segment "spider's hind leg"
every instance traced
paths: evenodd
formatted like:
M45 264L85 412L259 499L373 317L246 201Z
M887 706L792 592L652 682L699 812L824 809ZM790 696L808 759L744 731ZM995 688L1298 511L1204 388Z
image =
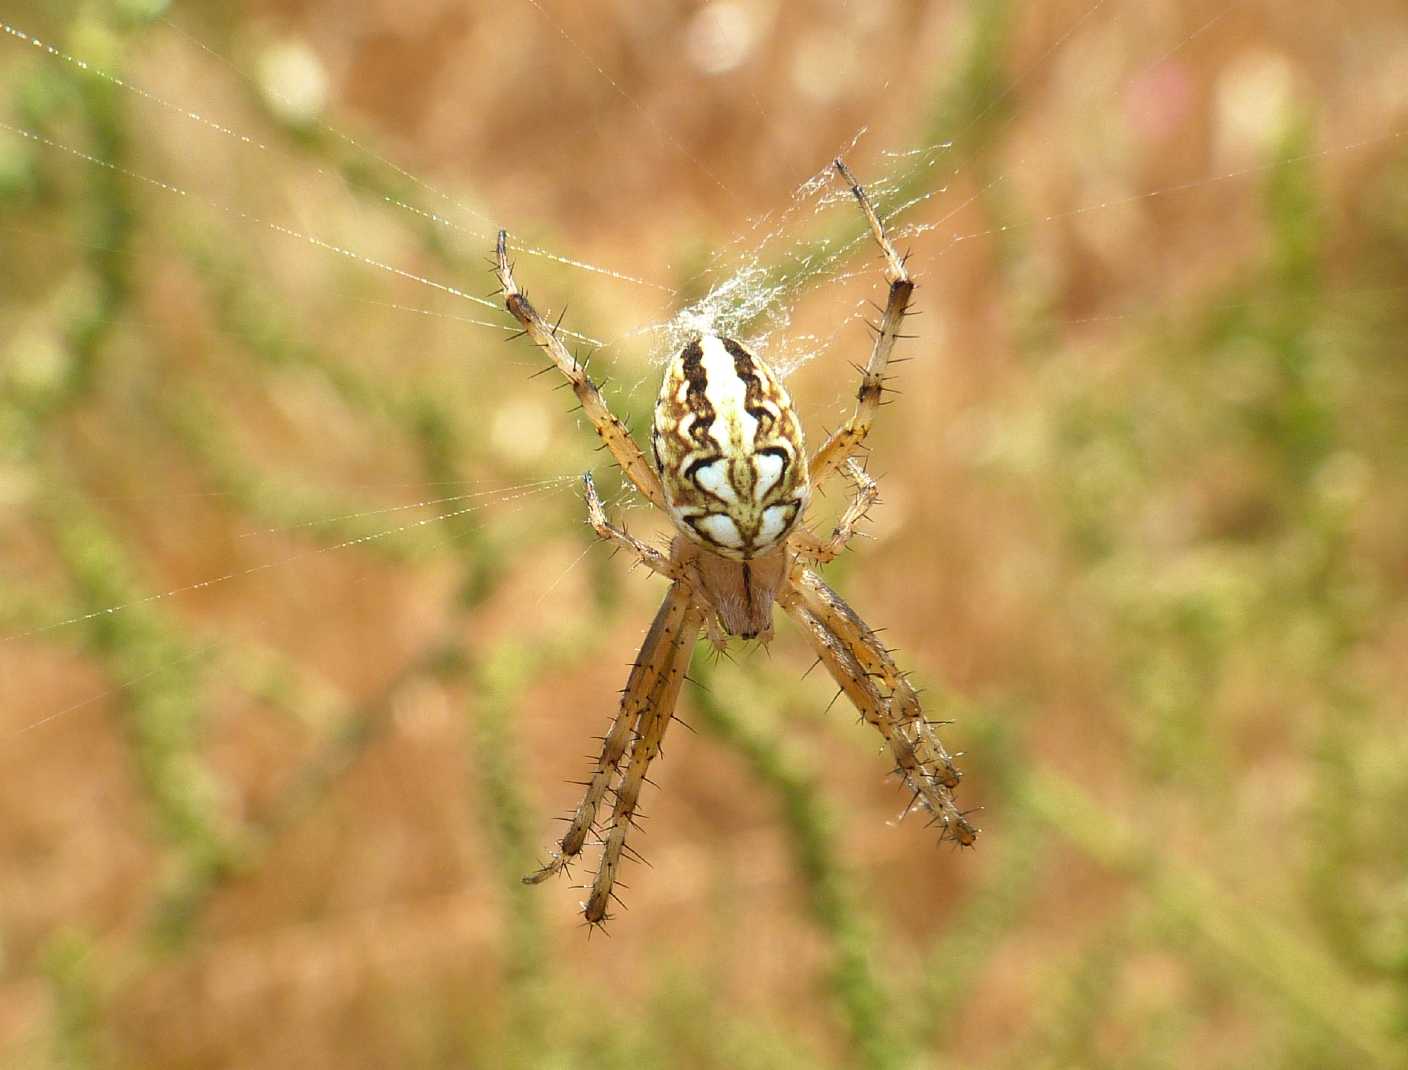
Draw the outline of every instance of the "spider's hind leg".
M837 172L848 185L885 260L885 278L889 286L888 296L880 323L875 326L875 337L870 356L864 368L853 415L822 444L810 461L810 480L817 486L841 465L863 442L869 433L886 387L886 371L913 293L915 284L902 258L895 248L866 192L843 162L838 158L834 163Z
M627 477L652 504L664 508L666 503L659 478L623 423L607 406L598 387L587 373L584 363L568 351L558 335L558 328L542 318L517 283L507 251L507 233L500 229L496 246L495 269L506 307L534 343L545 352L569 383L582 410L593 425L604 446L608 449Z

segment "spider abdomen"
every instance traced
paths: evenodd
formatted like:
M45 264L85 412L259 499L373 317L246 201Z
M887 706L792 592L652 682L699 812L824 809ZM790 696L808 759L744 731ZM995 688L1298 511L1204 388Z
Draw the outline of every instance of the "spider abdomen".
M677 525L691 539L726 557L747 559L776 549L791 531L806 505L810 491L802 430L785 389L766 363L735 340L707 334L686 346L668 365L655 411L652 441L667 503Z

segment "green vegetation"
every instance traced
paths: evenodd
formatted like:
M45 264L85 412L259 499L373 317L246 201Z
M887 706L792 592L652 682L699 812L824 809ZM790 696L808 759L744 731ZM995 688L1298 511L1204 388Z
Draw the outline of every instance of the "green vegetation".
M0 40L0 872L0 1064L39 1067L331 1066L482 1067L1408 1067L1408 682L1400 666L1407 627L1408 147L1399 137L1346 149L1365 116L1266 85L1260 145L1224 159L1212 133L1186 133L1213 161L1185 178L1182 147L1148 144L1061 96L1104 75L1093 55L1135 83L1159 54L1211 102L1231 78L1192 24L1140 53L1140 27L1091 17L1047 26L1005 2L956 9L942 66L912 26L912 121L881 136L928 151L867 161L886 207L935 194L906 215L922 279L920 339L876 440L881 544L845 556L831 575L930 687L924 701L965 755L964 801L983 807L976 851L937 850L885 773L872 733L836 702L784 625L770 656L698 657L657 778L624 912L604 936L576 927L576 890L522 885L610 708L659 589L590 543L574 481L600 458L492 312L278 232L270 221L475 294L490 289L477 223L465 234L394 206L455 214L389 164L397 149L278 121L256 90L163 23L159 3L61 5L12 16L28 32L249 135L225 138L73 64ZM527 254L519 270L577 330L617 339L656 313L634 289ZM626 272L650 228L684 265L670 284L696 294L704 225L677 221L663 195L655 214L600 255ZM841 314L833 272L779 253L772 264L808 329L834 330ZM1271 25L1244 32L1346 108L1356 74ZM841 350L863 344L853 323L835 348L797 373L797 393L832 417L852 391ZM629 339L602 354L617 411L646 419L655 375ZM499 193L573 174L572 160L545 157L525 122L520 145L501 145ZM539 54L518 55L495 104L555 110L531 92L535 61L576 57L547 23ZM223 55L249 56L262 28L210 4L201 36ZM682 135L704 155L762 106L754 93ZM855 235L850 214L792 219L788 236ZM790 150L823 163L836 146L824 128ZM644 69L620 89L647 107L662 86ZM698 172L676 157L656 185L685 189ZM477 191L456 193L458 220L477 212ZM163 64L192 68L162 89Z

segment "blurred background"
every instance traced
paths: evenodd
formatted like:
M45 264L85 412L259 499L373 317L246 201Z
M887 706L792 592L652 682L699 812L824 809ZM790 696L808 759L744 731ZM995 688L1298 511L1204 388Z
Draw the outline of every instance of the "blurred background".
M1373 0L1327 5L1156 0L574 4L570 0L208 3L7 1L0 5L0 963L0 1063L7 1067L1408 1067L1408 301L1408 10ZM828 578L897 649L962 762L983 838L961 853L911 818L873 735L833 693L785 620L770 651L699 658L651 789L624 910L604 935L581 926L573 881L521 886L569 806L663 588L591 538L575 481L587 467L618 488L566 396L486 295L493 228L513 232L521 280L570 329L597 341L609 401L639 427L652 406L669 317L706 295L783 365L814 444L849 411L880 267L842 190L809 182L842 149L912 252L921 318L872 444L884 505ZM649 510L617 494L611 506L640 534L665 530Z

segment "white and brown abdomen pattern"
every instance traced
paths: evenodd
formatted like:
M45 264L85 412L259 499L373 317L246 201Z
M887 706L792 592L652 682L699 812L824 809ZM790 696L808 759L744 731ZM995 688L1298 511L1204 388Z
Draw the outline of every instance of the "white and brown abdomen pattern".
M766 364L736 341L707 334L686 346L668 366L656 408L652 441L669 508L678 526L690 537L724 556L743 559L771 552L787 536L807 504L809 487L803 435L786 390Z

